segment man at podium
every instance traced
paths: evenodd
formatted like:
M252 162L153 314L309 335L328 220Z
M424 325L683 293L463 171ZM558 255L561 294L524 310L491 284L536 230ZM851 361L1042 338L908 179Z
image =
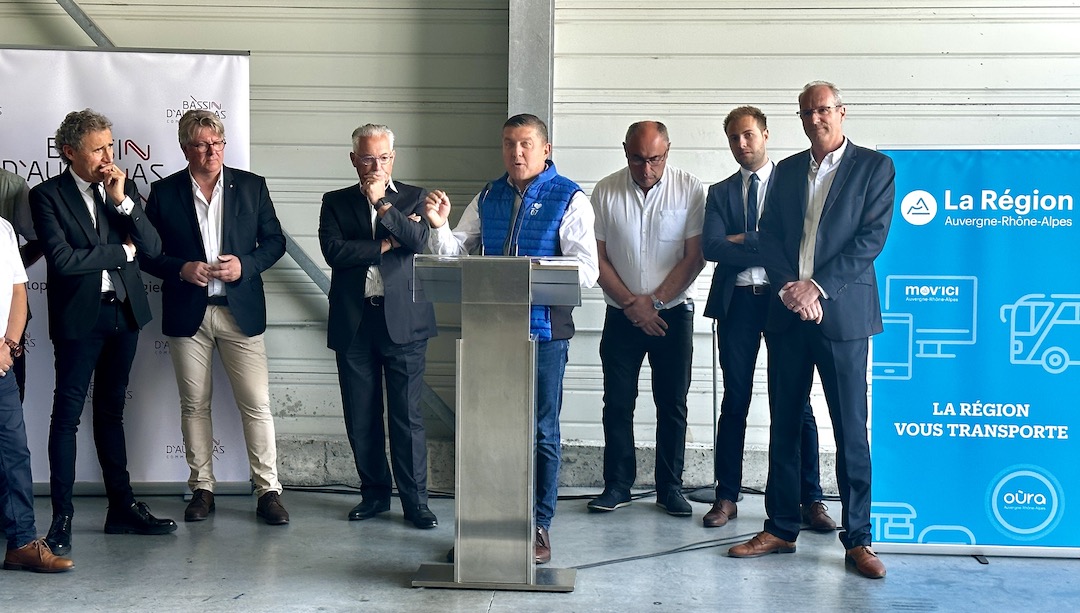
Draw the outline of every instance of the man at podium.
M442 255L461 255L478 251L481 255L534 256L568 256L577 258L580 285L592 288L599 275L594 228L594 213L588 198L576 183L558 174L554 164L548 157L551 151L547 127L542 120L532 114L518 114L503 123L502 150L506 173L486 186L467 206L453 232L447 225L451 204L446 194L438 190L431 191L425 202L425 215L432 229L428 242L432 253ZM535 560L541 564L550 561L551 549L548 531L555 511L561 448L559 422L562 400L562 382L574 325L570 306L533 306L531 314L531 334L536 341L536 409Z

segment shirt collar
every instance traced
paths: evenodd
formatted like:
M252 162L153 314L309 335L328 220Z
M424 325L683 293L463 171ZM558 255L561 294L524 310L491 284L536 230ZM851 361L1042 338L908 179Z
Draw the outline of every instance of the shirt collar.
M814 159L812 152L810 154L810 172L814 173L818 172L819 168L823 166L827 169L831 169L837 165L843 157L849 142L846 136L840 147L825 156L820 164Z
M740 171L743 182L745 185L749 182L751 174L757 174L759 179L762 184L766 183L770 177L775 167L775 163L770 159L766 164L756 171L751 171L740 166Z
M73 169L69 164L68 171L74 180L79 191L84 193L88 191L92 183L86 181L79 176Z
M219 174L215 184L214 192L223 187L224 166ZM189 170L189 178L191 182L192 189L196 191L200 190L201 188L196 180Z

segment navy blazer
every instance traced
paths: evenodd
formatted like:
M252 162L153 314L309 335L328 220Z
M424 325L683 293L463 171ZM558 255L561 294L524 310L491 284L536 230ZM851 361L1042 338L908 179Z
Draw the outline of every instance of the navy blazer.
M764 266L764 259L759 252L758 230L745 231L747 227L743 193L741 170L711 186L708 190L702 236L702 249L705 260L717 263L704 312L705 316L721 320L725 319L738 274L749 267ZM743 233L747 234L743 244L727 241L727 235ZM772 183L771 178L766 189L771 189Z
M385 318L390 340L397 345L431 338L438 333L432 304L425 300L421 289L414 303L413 263L415 254L422 253L428 240L429 226L425 221L416 222L407 218L412 213L422 216L427 192L420 188L395 181L396 193L388 189L385 198L393 205L378 222L373 234L370 205L358 184L324 194L320 214L319 237L322 254L333 272L329 300L328 347L336 351L347 351L359 327L364 312L364 293L368 268L372 265L378 265L384 284ZM380 255L380 242L392 235L402 246Z
M139 327L145 326L152 318L140 271L139 261L159 254L161 246L158 234L148 220L141 203L141 198L134 182L129 177L125 182L125 194L135 203L130 215L123 215L115 210L115 203L108 202L106 218L98 222L107 224L107 240L102 242L86 204L69 169L34 187L30 193L31 212L47 265L47 299L50 339L77 339L83 337L95 325L101 302L102 270L118 270L125 286L132 312ZM128 236L136 247L137 259L129 263L122 244Z
M241 263L241 278L225 285L230 310L242 332L250 337L263 333L266 327L266 306L261 273L281 258L285 251L285 240L264 178L246 171L223 167L222 238L219 252L237 256ZM192 337L201 325L207 304L207 289L184 281L179 276L181 267L189 261L207 261L196 213L190 173L186 168L152 184L147 206L147 215L160 234L162 243L161 256L143 263L146 270L162 279L162 333L168 336Z
M823 207L816 240L813 278L829 296L821 301L823 312L821 331L825 337L835 341L853 340L881 332L882 327L876 275L873 263L884 246L892 218L895 173L892 159L878 152L857 146L849 140ZM766 270L771 283L778 291L785 283L798 279L798 255L808 197L807 179L811 153L808 149L781 161L777 166L759 227L759 248L766 259ZM780 332L801 318L788 310L774 293L765 330Z

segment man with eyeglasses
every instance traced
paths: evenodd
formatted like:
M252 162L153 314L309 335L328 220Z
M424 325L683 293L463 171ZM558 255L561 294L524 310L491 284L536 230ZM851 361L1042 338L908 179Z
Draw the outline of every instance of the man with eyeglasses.
M694 309L692 284L704 265L701 249L705 194L702 183L692 174L667 164L670 142L666 126L658 121L640 121L629 126L622 146L628 165L598 181L590 198L596 213L595 231L599 266L599 280L607 306L600 346L604 385L602 421L605 439L603 475L605 484L603 492L586 504L591 512L609 512L631 504L630 490L636 479L636 453L633 428L641 364L647 355L652 373L652 396L656 406L656 452L655 465L656 505L672 516L689 517L693 512L682 491L687 415L687 396L691 378Z
M412 259L426 248L430 228L422 219L426 190L392 179L395 154L393 132L385 125L366 124L354 130L349 158L359 177L359 183L323 195L318 235L323 256L333 271L329 300L328 347L335 350L346 430L361 483L362 500L348 514L349 520L365 520L389 510L392 486L396 482L405 520L423 530L437 527L437 518L429 508L427 485L428 457L423 415L420 405L428 339L438 334L432 303L413 300ZM388 428L391 461L388 465L385 449ZM387 421L382 420L385 391Z
M131 487L123 421L130 371L135 357L140 329L153 319L139 268L140 259L160 253L160 238L144 213L136 186L115 163L111 120L89 108L67 114L56 133L54 145L68 169L34 187L30 193L31 212L47 265L47 294L49 333L53 343L56 380L48 442L53 518L45 541L54 555L69 555L72 550L73 489L76 476L76 434L93 378L92 411L94 441L109 506L103 531L112 534L161 535L177 530L173 520L155 518L146 504L136 501Z
M452 232L448 224L451 202L443 191L433 190L425 199L425 216L432 228L429 244L433 253L444 255L462 255L478 250L487 255L571 256L577 258L579 282L582 287L593 287L598 276L593 209L584 193L577 184L559 174L549 157L551 150L546 123L531 113L509 117L502 128L502 152L506 174L488 184L466 207ZM562 403L563 376L568 357L569 339L575 334L571 306L533 306L531 314L531 334L536 340L536 433L534 558L539 565L551 560L551 544L549 531L556 507L561 446L559 419Z
M730 111L723 123L730 149L741 170L709 188L702 237L702 249L706 260L717 262L704 315L717 320L719 361L723 376L723 394L714 450L714 471L716 482L716 497L712 508L703 518L704 527L722 527L737 516L737 499L741 489L746 422L753 392L754 376L772 291L758 247L758 222L773 181L775 166L766 152L769 135L766 115L754 106L741 106ZM818 429L812 407L807 399L802 415L801 437L802 445L799 486L803 520L813 530L823 532L835 530L836 526L823 502L820 482Z
M211 418L212 366L215 347L229 377L241 419L252 479L258 499L256 515L270 525L288 524L290 517L279 499L283 488L278 480L275 429L269 406L269 374L263 334L266 327L266 306L261 274L283 256L286 243L264 177L223 165L225 127L213 112L193 109L182 116L178 125L179 143L189 166L152 184L146 212L162 238L162 254L146 263L147 270L162 279L162 332L167 336L180 396L182 431L190 473L188 484L194 495L185 511L186 522L206 520L215 509L213 461L214 443Z
M760 224L759 242L772 288L766 330L769 349L771 436L765 501L768 518L761 533L729 550L731 557L755 557L771 553L792 553L801 526L798 480L803 410L816 366L830 409L837 449L837 479L842 506L842 530L838 535L846 550L845 562L866 578L883 578L887 570L871 548L871 466L867 430L868 407L866 374L869 336L883 331L874 262L885 242L892 218L895 171L889 157L851 143L841 130L846 113L840 91L831 83L817 80L806 85L799 96L799 114L811 148L779 162Z

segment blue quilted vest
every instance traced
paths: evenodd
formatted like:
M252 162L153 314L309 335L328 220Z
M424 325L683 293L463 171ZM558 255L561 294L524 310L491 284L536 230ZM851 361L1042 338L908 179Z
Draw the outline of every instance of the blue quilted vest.
M479 203L483 253L487 255L552 256L561 255L559 228L571 199L581 188L574 182L558 174L553 163L549 160L544 171L531 182L521 196L521 204L515 217L512 210L517 191L508 180L507 174L494 182L481 196ZM550 307L534 305L531 310L531 333L536 340L547 341L552 339Z

